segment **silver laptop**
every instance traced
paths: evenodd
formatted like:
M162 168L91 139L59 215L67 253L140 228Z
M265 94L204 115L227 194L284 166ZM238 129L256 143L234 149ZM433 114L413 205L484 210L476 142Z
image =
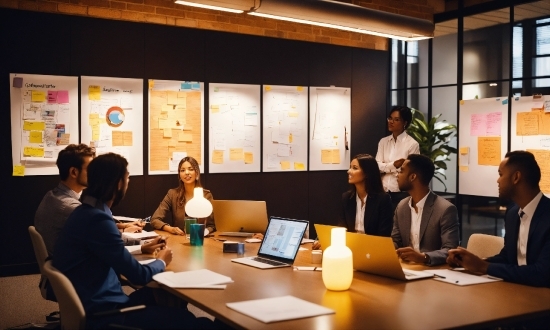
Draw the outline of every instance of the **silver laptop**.
M433 277L433 274L422 271L416 271L402 268L395 249L391 237L384 237L353 233L346 233L346 245L352 250L353 260L353 266L356 270L364 272L393 278L401 280L413 280Z
M255 233L264 233L267 227L268 221L266 203L265 201L233 200L213 200L212 204L215 217L216 227L219 236L251 236Z
M259 248L257 256L253 257L247 257L232 259L233 262L239 263L263 269L284 267L288 267L293 264L295 259L308 224L308 221L283 218L271 216L270 220L262 242Z

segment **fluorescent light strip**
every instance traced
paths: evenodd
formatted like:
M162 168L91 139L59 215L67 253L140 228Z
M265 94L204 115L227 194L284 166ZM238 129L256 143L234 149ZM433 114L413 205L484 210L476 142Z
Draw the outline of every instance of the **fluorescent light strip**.
M312 21L292 18L283 16L279 16L261 13L255 12L249 12L246 14L268 18L299 23L313 25L342 30L353 32L378 36L388 38L396 39L406 41L412 41L419 40L430 39L430 37L424 36L406 37L389 34L381 33L374 31L344 26L326 23Z
M215 10L224 11L234 13L240 13L238 14L245 12L242 10L234 9L222 7L208 5L195 3L193 2L185 1L177 0L179 1L175 1L175 3L183 5L208 9Z

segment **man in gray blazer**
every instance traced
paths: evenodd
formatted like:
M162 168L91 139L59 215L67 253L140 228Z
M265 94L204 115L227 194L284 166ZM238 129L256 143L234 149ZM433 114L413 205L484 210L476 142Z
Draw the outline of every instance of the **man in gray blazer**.
M457 247L459 243L458 215L456 207L446 200L430 191L429 184L434 175L435 169L433 162L426 156L411 153L403 164L397 178L400 190L408 192L410 196L404 199L398 204L394 216L393 230L391 235L399 257L403 260L408 262L423 263L431 266L445 263L449 250Z

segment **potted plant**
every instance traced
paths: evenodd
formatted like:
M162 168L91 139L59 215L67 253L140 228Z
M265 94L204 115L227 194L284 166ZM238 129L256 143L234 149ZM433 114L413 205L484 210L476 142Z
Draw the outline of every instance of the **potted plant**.
M456 134L456 125L447 123L446 120L438 121L440 114L431 118L428 122L422 112L412 108L413 116L412 121L407 129L407 133L415 139L419 144L420 150L420 154L427 156L434 162L435 168L435 173L434 178L440 181L444 186L446 192L447 188L445 182L446 176L444 172L447 168L446 162L450 160L449 155L457 153L457 149L448 145L449 143Z

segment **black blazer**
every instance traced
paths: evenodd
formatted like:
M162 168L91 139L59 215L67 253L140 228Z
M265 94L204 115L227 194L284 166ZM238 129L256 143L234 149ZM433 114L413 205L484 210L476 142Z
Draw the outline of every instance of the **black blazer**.
M364 232L369 235L384 236L389 237L391 234L393 223L393 210L390 196L386 193L381 193L379 194L368 194L365 208L364 221ZM356 232L355 228L356 204L356 194L348 191L342 195L341 204L341 211L339 221L339 226L346 227L349 232Z

